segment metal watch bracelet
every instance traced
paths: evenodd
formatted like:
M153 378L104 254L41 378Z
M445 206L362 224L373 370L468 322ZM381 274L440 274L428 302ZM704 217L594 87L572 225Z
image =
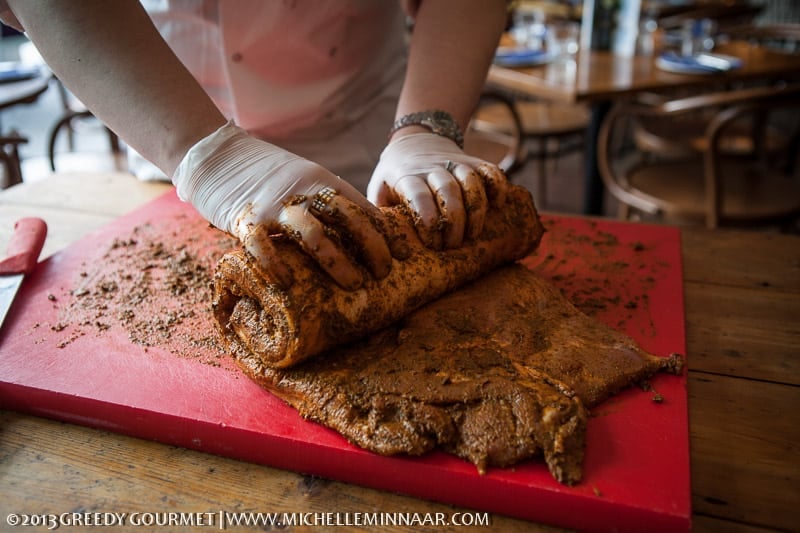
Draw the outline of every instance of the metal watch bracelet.
M424 127L428 129L433 133L450 139L463 149L464 145L464 141L463 134L458 124L449 113L441 110L428 110L412 113L404 116L395 121L389 132L389 138L397 131L408 126L416 125Z

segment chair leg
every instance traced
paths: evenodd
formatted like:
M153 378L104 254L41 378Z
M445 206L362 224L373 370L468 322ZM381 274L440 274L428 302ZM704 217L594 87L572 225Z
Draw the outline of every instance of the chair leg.
M631 207L623 202L619 202L618 209L618 218L621 220L630 220L631 212Z
M18 155L14 154L9 154L4 150L0 149L0 163L5 169L5 174L3 182L0 185L0 189L4 189L18 184L22 182L21 171Z
M547 204L547 156L546 158L547 141L546 137L539 138L540 150L538 162L538 176L539 180L538 183L536 203L541 209Z
M561 152L561 138L555 138L554 141L556 144L555 152L553 153L557 155L553 159L553 170L556 174L558 171L559 159L559 155Z
M5 169L5 174L4 178L0 184L0 189L6 188L23 182L22 176L21 161L19 150L19 145L28 142L27 138L23 137L13 129L9 134L0 137L0 163Z
M109 139L110 147L113 153L114 154L118 154L121 150L119 138L113 131L106 127L107 135L108 133Z
M0 180L0 190L5 189L14 185L13 180L11 166L8 160L8 156L4 150L0 150L0 166L4 167L5 171L3 175Z
M799 128L790 139L787 151L788 156L784 167L784 171L788 177L789 176L793 175L797 166L798 160L800 157L800 128Z
M66 113L72 113L68 103L69 98L67 89L58 78L55 78L56 83L62 103L63 108ZM67 128L67 141L68 151L74 151L74 129L70 121L66 126Z
M18 145L12 145L11 154L11 165L13 168L12 174L16 184L20 184L23 180L22 176L21 161Z
M53 172L55 172L55 145L59 131L64 127L68 128L68 131L71 131L71 122L74 118L91 116L90 111L80 111L76 112L70 112L63 116L55 125L50 135L48 147L48 152L50 167Z

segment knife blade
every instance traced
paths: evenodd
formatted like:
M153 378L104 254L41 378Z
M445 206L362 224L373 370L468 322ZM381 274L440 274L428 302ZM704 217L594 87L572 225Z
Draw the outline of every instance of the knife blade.
M36 265L46 237L47 229L46 223L41 219L33 217L27 217L17 221L14 226L14 232L7 248L7 256L0 264L0 328L1 328L10 308L26 274L30 273Z

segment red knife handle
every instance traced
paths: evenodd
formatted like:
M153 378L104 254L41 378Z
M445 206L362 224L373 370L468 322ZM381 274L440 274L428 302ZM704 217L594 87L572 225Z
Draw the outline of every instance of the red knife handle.
M18 220L14 226L14 232L7 248L7 257L0 264L0 275L17 274L29 274L36 265L46 237L47 231L46 223L42 219L31 217Z

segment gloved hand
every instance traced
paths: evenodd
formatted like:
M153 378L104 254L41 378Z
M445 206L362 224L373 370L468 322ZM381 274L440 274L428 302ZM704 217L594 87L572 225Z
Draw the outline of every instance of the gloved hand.
M452 140L432 133L413 133L394 139L385 147L368 186L367 195L370 201L379 206L406 204L414 214L416 230L425 245L434 249L459 247L465 238L473 238L481 233L487 209L491 205L499 205L504 201L507 183L504 173L495 165L465 154Z
M291 237L344 289L354 290L361 286L365 278L356 263L363 263L374 277L381 278L388 274L392 260L387 243L381 231L383 221L381 212L353 187L321 166L275 146L252 137L230 122L197 143L188 151L172 177L180 198L193 204L200 214L217 227L238 237L249 253L257 259L259 266L286 286L292 283L292 275L274 251L270 235L282 233ZM357 256L347 253L338 236L344 236Z

